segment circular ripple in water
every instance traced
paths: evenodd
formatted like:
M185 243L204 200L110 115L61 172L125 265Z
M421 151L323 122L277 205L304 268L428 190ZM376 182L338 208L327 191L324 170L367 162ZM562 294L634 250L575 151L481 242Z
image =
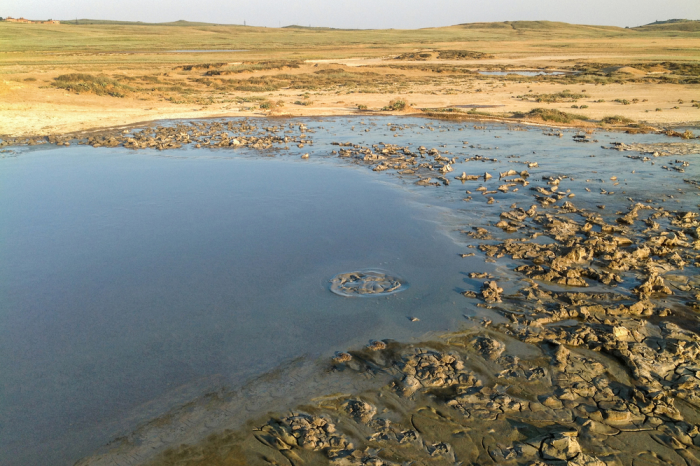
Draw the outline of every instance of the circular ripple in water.
M347 297L366 297L387 295L397 293L406 289L408 285L403 279L399 277L380 270L364 270L339 274L330 279L330 290L336 294Z

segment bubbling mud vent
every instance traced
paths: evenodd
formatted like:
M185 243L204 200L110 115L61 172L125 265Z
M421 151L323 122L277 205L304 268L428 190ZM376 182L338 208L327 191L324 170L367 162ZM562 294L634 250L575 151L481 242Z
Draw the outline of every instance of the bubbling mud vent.
M383 271L377 270L363 270L359 271L338 274L330 280L330 290L335 294L346 297L358 297L383 296L397 293L403 291L408 288L408 284L401 278Z

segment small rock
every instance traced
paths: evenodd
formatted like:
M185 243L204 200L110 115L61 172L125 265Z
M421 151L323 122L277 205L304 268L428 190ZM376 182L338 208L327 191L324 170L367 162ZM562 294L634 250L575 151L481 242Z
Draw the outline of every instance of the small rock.
M573 459L582 452L581 448L577 440L566 433L559 433L543 442L541 451L543 459L548 460L562 460L569 461Z
M340 364L348 362L352 360L352 356L348 353L344 352L337 352L333 360L336 363L340 363Z

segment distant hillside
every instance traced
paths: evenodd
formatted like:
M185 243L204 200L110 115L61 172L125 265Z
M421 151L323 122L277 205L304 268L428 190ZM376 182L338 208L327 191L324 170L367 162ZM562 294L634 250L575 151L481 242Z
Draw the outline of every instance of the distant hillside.
M652 23L647 24L646 26L652 25L667 24L673 24L691 22L697 22L696 20L680 19L670 19L668 20L660 21L656 21Z
M286 28L215 24L184 21L156 23L117 21L84 18L76 20L67 19L60 25L35 25L31 27L0 21L0 64L9 59L3 52L42 52L59 51L63 53L77 51L102 52L166 52L174 50L248 50L247 59L269 59L272 54L303 53L303 59L318 59L322 48L334 48L340 50L338 57L398 55L428 48L442 51L477 52L496 56L500 53L512 53L516 50L529 54L534 49L525 43L534 40L540 53L566 54L585 54L596 48L607 51L617 38L644 39L659 37L679 36L697 39L699 34L696 30L669 30L657 28L697 26L697 21L675 22L628 29L608 26L579 25L545 21L512 21L496 23L478 23L417 29L337 29L294 25ZM692 44L672 47L662 44L651 47L655 55L668 61L679 59L679 52L693 60L697 55L697 47ZM648 54L649 44L623 49L631 57L639 53ZM479 41L478 49L465 44L473 41Z
M513 31L520 32L546 32L561 33L567 31L585 33L607 32L612 33L620 32L623 28L612 26L606 26L571 24L563 22L543 21L507 21L503 22L487 22L463 23L455 26L467 29L484 29L499 32ZM63 19L61 23L83 25L112 25L147 26L242 26L233 24L197 22L193 22L182 20L172 22L152 23L137 21L121 21L94 19ZM700 20L670 19L630 28L634 30L700 32ZM324 27L312 27L293 24L284 27L281 29L294 29L314 31L347 31L351 29Z
M290 25L282 27L282 29L293 29L312 30L342 30L338 28L322 27L318 27L304 26L293 24L294 25Z
M89 19L69 19L67 20L61 20L62 23L84 25L123 25L136 26L140 25L145 26L213 26L217 25L236 26L232 24L206 23L202 22L192 22L181 20L172 22L154 23L150 23L138 21L119 21L111 20Z
M700 20L674 19L669 19L671 20L658 21L645 25L632 28L638 30L675 31L696 32L700 32Z
M619 31L624 28L612 26L583 25L549 21L507 21L503 22L488 22L466 23L457 25L469 29L493 29L523 31L544 31L559 32L577 30L584 31L590 31L594 30L599 31L603 30L613 32Z

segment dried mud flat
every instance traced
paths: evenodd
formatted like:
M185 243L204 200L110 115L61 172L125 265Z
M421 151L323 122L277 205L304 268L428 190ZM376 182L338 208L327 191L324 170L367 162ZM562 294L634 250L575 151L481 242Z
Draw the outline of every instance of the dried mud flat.
M336 141L331 155L349 163L392 174L425 189L444 189L452 183L464 183L467 204L487 209L491 216L462 233L471 253L501 265L498 273L471 272L480 287L462 290L463 300L491 317L473 317L469 328L412 345L388 340L370 342L366 348L344 348L333 359L257 382L238 394L218 393L145 426L78 464L224 465L245 464L299 465L303 464L372 465L436 464L607 465L700 464L700 325L700 217L696 209L675 210L664 202L682 194L700 195L700 181L690 176L679 185L665 179L663 198L633 199L623 191L622 173L611 177L597 195L608 205L577 201L592 191L574 193L575 177L565 171L566 163L544 172L536 154L524 161L514 157L505 171L484 168L498 160L486 155L460 156L435 148L379 143L367 145ZM260 128L249 119L235 122L199 122L92 136L77 141L68 137L50 141L63 145L77 142L94 146L171 149L183 146L259 149L272 156L272 149L313 146L313 129L301 123ZM617 144L604 147L631 152L625 159L625 174L653 164L660 181L666 172L686 173L698 152L696 143ZM474 169L456 175L452 166L459 163ZM398 131L408 127L390 123Z

